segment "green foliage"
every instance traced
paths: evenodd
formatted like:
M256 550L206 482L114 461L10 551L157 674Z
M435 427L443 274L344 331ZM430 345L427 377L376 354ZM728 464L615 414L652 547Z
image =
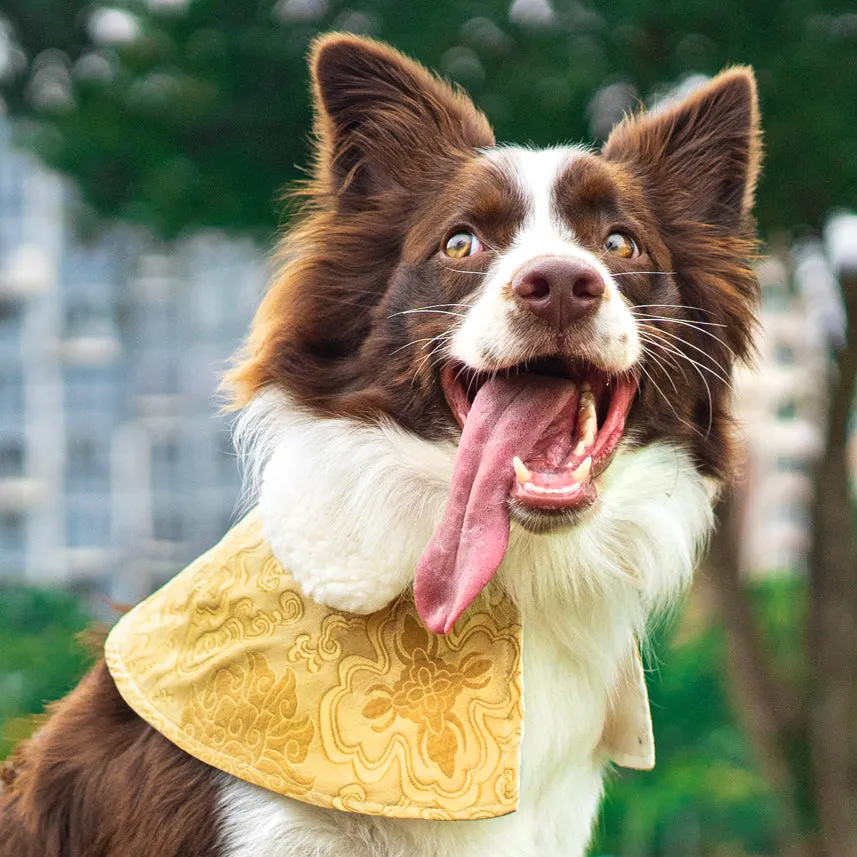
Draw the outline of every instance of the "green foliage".
M92 658L76 640L76 635L85 628L89 620L78 599L64 592L12 587L0 587L0 760L9 754L15 743L27 734L35 723L31 716L42 712L46 703L60 698L70 691L92 662Z
M703 616L703 626L688 633L688 616L672 643L664 632L656 634L651 648L661 656L662 665L648 673L658 758L655 770L645 773L617 770L609 785L594 854L628 857L736 857L777 854L777 823L782 807L755 765L750 746L738 726L730 706L725 639L721 627ZM804 670L799 653L800 633L806 601L805 582L790 574L768 579L754 586L752 594L757 614L780 667L794 678Z
M711 74L729 64L752 63L759 77L768 155L759 197L760 222L768 230L815 223L833 206L854 206L857 193L857 124L853 121L857 74L857 20L850 0L617 0L584 4L575 0L552 0L555 13L551 26L509 22L509 0L436 0L403 4L395 0L364 0L354 7L344 0L247 0L190 0L188 4L125 0L139 23L139 38L117 45L94 44L85 25L96 8L86 0L7 0L3 10L31 63L6 79L5 95L13 114L29 118L23 138L51 164L77 178L86 198L102 214L123 216L169 236L202 225L268 234L277 223L279 189L298 175L295 165L304 163L310 122L305 61L308 43L316 33L336 28L364 30L395 45L465 85L493 121L500 140L547 143L588 138L587 108L594 93L604 85L623 81L646 95L693 72ZM66 55L71 73L68 99L43 85L63 78Z

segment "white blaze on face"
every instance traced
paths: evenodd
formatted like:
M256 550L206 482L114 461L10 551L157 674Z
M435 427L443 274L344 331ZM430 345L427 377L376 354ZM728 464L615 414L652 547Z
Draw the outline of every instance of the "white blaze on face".
M494 260L486 275L478 297L453 335L449 351L452 357L474 369L484 371L506 367L535 357L533 342L521 334L516 320L527 316L529 311L515 300L511 282L523 265L541 256L562 257L584 261L600 273L606 283L603 299L595 314L588 319L589 332L583 344L587 352L575 355L587 358L605 371L616 373L629 369L640 356L641 346L635 322L627 302L600 258L582 246L558 210L555 201L556 184L574 160L585 155L585 150L577 147L563 147L537 150L510 147L491 150L484 155L506 172L518 188L525 202L527 214L511 245Z

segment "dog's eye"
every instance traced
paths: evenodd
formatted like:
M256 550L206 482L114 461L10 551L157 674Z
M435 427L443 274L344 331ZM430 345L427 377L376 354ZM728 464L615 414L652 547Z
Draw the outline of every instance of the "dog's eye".
M464 231L460 231L455 233L448 238L444 246L443 252L449 257L455 259L459 259L474 255L481 251L482 247L481 243L477 237L472 233Z
M630 259L639 254L639 250L636 244L632 238L626 234L619 232L609 234L603 245L604 250L612 255L625 259Z

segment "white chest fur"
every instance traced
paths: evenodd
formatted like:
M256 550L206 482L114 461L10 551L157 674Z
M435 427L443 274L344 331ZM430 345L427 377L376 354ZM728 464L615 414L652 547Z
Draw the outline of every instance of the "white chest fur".
M485 857L583 857L601 795L602 759L598 748L610 695L632 634L642 634L651 612L670 602L690 578L696 557L712 523L710 494L685 452L666 443L635 450L626 446L598 482L600 502L581 524L562 534L536 536L515 529L497 578L521 607L524 629L524 730L519 811L503 818L470 822L397 821L320 809L289 800L224 775L221 794L224 857ZM242 416L236 436L257 485L265 533L277 555L310 597L331 607L367 613L381 608L412 582L413 569L443 512L456 448L450 444L429 444L394 427L359 427L341 420L320 420L295 409L285 398L268 394L251 405Z

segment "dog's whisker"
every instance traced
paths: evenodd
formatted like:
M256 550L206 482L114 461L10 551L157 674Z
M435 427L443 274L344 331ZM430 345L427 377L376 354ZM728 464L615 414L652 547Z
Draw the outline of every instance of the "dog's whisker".
M690 364L698 374L705 387L708 401L709 411L709 419L705 437L707 439L710 433L712 425L714 409L711 391L708 381L703 374L704 370L725 384L731 389L731 385L709 367L699 363L673 346L669 346L673 353ZM662 341L659 343L661 348L666 349L667 346Z
M727 328L728 325L721 323L708 322L672 317L668 316L654 315L647 313L635 313L635 316L648 318L654 320L665 321L695 326Z
M413 340L397 348L390 352L390 356L397 354L401 351L420 343L431 343L439 340L448 341L452 338L449 334L440 334L437 336L424 338ZM428 345L421 345L421 349L425 349Z
M650 349L646 349L646 354L658 368L671 385L675 393L678 394L678 389L672 377L671 373L669 373L659 357Z
M683 368L673 355L674 349L671 350L665 347L663 343L657 341L649 338L644 334L641 333L641 341L646 345L650 346L646 353L653 358L656 356L651 349L659 350L660 358L664 360L678 372L687 380L687 376ZM669 373L666 372L663 364L660 364L666 376L669 377Z
M675 275L676 271L631 271L627 272L610 273L612 277L617 277L637 275Z
M678 320L678 324L696 329L698 333L705 335L719 343L731 356L736 362L739 358L729 344L719 337L709 331L699 327L692 323ZM673 337L684 341L674 333L659 327L662 332ZM719 367L722 369L725 367Z
M706 390L709 408L709 419L705 437L707 439L710 433L713 419L713 402L710 387L701 370L706 368L692 360L685 355L680 355L683 359L687 360L699 375ZM659 346L655 343L649 343L654 349ZM687 377L682 369L682 374L687 380ZM649 355L653 356L650 350Z
M438 312L456 307L467 308L471 306L469 303L457 302L459 303L445 303L415 307L389 314L386 318L389 319L402 315L423 312Z
M443 359L445 355L442 353L448 341L448 337L435 337L436 343L422 359L415 369L411 381L411 387L413 387L427 362L430 369L434 367L435 363L433 361L436 356L438 361ZM424 345L423 348L428 347Z
M465 274L481 276L487 276L489 272L477 271L470 271L457 269L447 265L441 264L443 268L457 274Z
M650 325L641 325L649 334L657 337L660 341L670 343L684 357L690 359L675 343L681 343L695 350L708 360L719 372L723 373L721 379L724 383L729 384L729 370L714 358L714 356L683 338L661 328L656 328Z
M704 367L731 389L732 387L727 368L722 365L709 353L683 338L671 333L671 332L658 328L656 332L660 337L668 337L667 341L674 340L672 341L680 342L696 351L711 362L711 363L722 375L714 371L708 367ZM691 361L691 358L687 355L682 353L683 357ZM649 327L649 333L655 332L653 328Z
M647 309L651 308L655 309L660 308L669 308L683 310L693 310L704 313L708 315L714 315L712 311L697 306L686 304L636 304L629 307L631 310L642 309Z
M640 370L646 379L651 382L654 387L664 400L678 420L693 432L703 438L703 436L699 429L686 421L679 415L672 403L651 375L645 369L641 364Z
M442 314L461 318L465 317L465 314L442 309L423 309L411 309L398 312L388 317L389 318L400 315L417 314Z
M687 377L682 366L675 360L675 355L683 359L684 355L674 347L663 341L645 334L641 332L640 338L643 342L659 349L665 358L669 354L671 357L670 362L686 379Z

